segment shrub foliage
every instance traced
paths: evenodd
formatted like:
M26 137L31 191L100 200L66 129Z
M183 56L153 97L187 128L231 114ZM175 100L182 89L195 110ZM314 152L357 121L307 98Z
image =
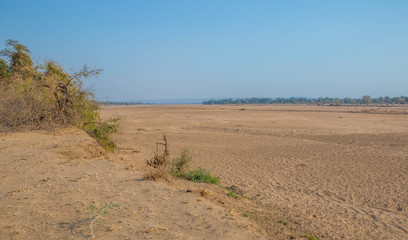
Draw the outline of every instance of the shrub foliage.
M179 158L174 158L171 164L171 172L173 176L178 177L184 178L190 181L203 183L218 184L220 183L219 177L213 177L210 172L205 170L204 168L200 168L196 170L190 170L190 166L192 159L189 149L185 149L182 153Z
M172 175L178 177L182 177L186 175L189 169L192 158L189 150L187 149L183 151L180 157L176 158L173 159L172 164Z
M220 178L211 176L210 172L202 168L197 169L199 170L193 170L189 172L185 175L185 178L190 181L203 183L218 184L220 183L219 179Z
M71 125L76 126L85 130L91 135L96 138L98 142L109 150L113 150L115 147L114 143L109 139L109 134L117 130L117 120L102 121L99 115L99 109L92 91L83 87L82 80L92 76L97 76L102 71L98 69L89 69L86 65L79 72L67 73L58 63L51 61L45 61L37 66L31 59L29 49L25 46L14 40L6 40L7 49L0 51L0 97L0 122L1 130L12 131L27 129L40 129Z

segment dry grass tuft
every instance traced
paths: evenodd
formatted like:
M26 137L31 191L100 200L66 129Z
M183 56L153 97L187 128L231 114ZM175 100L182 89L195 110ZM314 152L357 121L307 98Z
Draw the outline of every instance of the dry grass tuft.
M169 169L165 166L161 166L155 168L149 169L149 171L143 175L143 179L148 180L157 180L161 179L168 180L170 175L169 173Z
M199 191L200 195L204 197L210 195L211 195L211 191L206 188L201 188L203 189L199 189Z

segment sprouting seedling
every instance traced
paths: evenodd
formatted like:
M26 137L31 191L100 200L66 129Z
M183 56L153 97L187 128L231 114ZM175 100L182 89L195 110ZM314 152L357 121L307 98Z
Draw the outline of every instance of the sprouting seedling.
M95 237L94 232L94 227L97 223L101 224L101 222L97 222L98 219L105 216L111 211L120 206L119 205L118 203L111 202L113 203L105 203L105 205L98 207L94 204L91 203L89 207L90 216L91 220L90 225L89 225L92 237Z

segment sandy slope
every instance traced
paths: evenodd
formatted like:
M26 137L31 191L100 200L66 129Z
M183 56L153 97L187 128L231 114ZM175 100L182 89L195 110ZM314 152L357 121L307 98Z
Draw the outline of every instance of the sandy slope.
M148 181L142 180L142 174L127 164L115 161L115 156L107 157L93 139L80 131L71 128L50 133L44 132L32 132L0 134L0 239L91 239L89 206L93 204L99 207L106 203L119 203L119 207L100 219L103 224L94 226L94 232L97 239L266 239L247 219L238 214L234 214L202 197L191 188L193 193L186 192L186 188L161 182Z
M408 108L331 107L283 106L131 106L129 107L106 107L103 111L104 116L119 116L122 120L122 128L120 133L115 137L120 147L119 154L125 161L133 164L136 169L143 169L146 160L150 158L155 147L154 143L165 133L169 139L172 156L179 154L182 149L189 148L193 153L195 166L202 166L210 170L216 175L220 176L224 185L237 185L251 200L245 201L222 201L214 199L227 207L249 212L250 218L266 229L269 238L283 239L290 235L280 235L283 231L298 232L307 232L325 239L408 239ZM276 223L280 220L289 221L287 226ZM131 152L135 148L139 152Z

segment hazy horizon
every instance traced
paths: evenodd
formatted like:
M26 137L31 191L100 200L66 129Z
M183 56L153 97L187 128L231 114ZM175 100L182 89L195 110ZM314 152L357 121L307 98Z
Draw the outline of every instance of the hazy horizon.
M408 95L408 17L406 13L408 2L404 1L320 1L124 1L119 3L107 1L71 1L67 2L51 1L3 1L0 21L4 23L0 31L0 47L4 49L4 44L7 39L17 40L31 50L33 59L53 59L67 69L79 69L85 64L91 67L104 69L100 77L86 82L87 87L92 85L99 101L137 101L143 99L196 99L265 97L269 98L302 96L310 98L326 97L357 98L367 95L374 97Z

